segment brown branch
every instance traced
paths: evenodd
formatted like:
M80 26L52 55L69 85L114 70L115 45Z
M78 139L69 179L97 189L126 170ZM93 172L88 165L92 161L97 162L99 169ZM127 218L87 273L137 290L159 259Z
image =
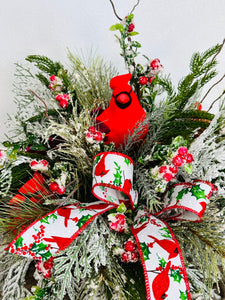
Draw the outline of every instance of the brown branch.
M140 0L137 0L137 2L134 6L130 13L131 15L133 13L135 9L139 4Z
M209 112L212 108L215 103L220 99L221 99L221 97L225 94L225 90L224 89L223 93L212 102L207 112Z
M122 18L119 17L116 11L115 6L112 0L110 0L110 2L112 6L115 16L121 21L122 21Z
M65 204L66 202L78 189L76 186L70 193L71 194L67 194L69 195L62 201L64 202L60 202L60 204L56 207L58 208Z
M216 83L211 86L202 99L199 103L202 103L205 99L211 90L225 78L225 73Z
M30 89L29 92L31 93L36 97L44 104L45 108L45 115L48 120L49 118L48 113L48 109L46 104L44 100L40 97L33 91Z

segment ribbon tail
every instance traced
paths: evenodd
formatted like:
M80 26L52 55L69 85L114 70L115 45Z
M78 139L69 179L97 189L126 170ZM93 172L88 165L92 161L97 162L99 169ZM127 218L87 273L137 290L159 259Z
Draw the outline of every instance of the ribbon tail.
M104 213L109 210L114 208L114 206L100 202L94 202L92 203L77 203L62 207L55 210L42 217L31 224L16 237L8 246L5 250L15 254L34 259L37 259L41 261L45 261L60 251L66 249L87 226L99 215Z
M158 219L155 216L144 213L135 220L134 225L131 229L136 241L144 271L147 299L148 300L156 300L165 299L169 300L180 299L186 299L191 300L190 290L187 276L184 263L179 245L171 229L166 222Z

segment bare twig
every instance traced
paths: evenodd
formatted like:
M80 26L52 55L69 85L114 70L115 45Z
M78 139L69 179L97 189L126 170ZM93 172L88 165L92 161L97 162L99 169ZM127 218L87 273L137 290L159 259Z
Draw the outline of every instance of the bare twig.
M115 6L112 0L110 0L110 2L112 6L115 16L121 21L122 21L122 18L120 18L116 11ZM132 9L130 13L131 15L133 13L135 9L139 4L140 0L137 0L137 2Z
M200 102L201 104L203 102L208 95L211 90L225 78L225 73L216 83L211 86L204 96Z
M36 97L44 104L45 108L45 115L48 120L49 118L48 113L48 109L46 104L44 100L40 97L33 91L30 89L29 92L31 93Z
M137 0L137 2L134 6L130 13L131 15L133 13L135 9L139 4L140 0Z
M121 21L122 21L122 18L119 17L116 11L115 6L112 0L110 0L110 2L112 6L115 16Z
M71 194L67 194L69 195L56 207L58 208L64 205L69 198L73 196L73 194L79 189L76 187L69 193Z
M224 89L223 93L212 102L207 112L209 112L212 108L215 103L219 100L220 100L223 95L225 94L225 90Z

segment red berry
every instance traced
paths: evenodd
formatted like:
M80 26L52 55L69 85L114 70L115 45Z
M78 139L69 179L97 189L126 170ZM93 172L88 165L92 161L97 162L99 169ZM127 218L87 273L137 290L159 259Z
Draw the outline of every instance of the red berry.
M139 83L142 85L146 85L148 81L147 77L145 76L141 76L139 79Z
M174 176L170 173L166 173L163 175L163 179L167 181L170 181L173 177Z
M165 173L167 170L167 166L160 166L159 169L159 173Z
M178 154L182 156L182 157L186 155L188 152L188 151L187 147L183 146L179 148L178 149Z
M51 277L51 273L52 272L48 271L47 272L43 274L43 277L47 279L49 279Z
M129 253L125 252L124 251L121 255L121 260L124 262L128 262L129 260Z
M149 78L149 83L152 84L152 83L155 78L156 77L152 76Z
M117 223L121 225L124 225L125 223L125 216L122 214L118 214L114 217L117 219Z
M188 153L184 158L186 162L187 163L191 163L193 161L193 157L192 154Z
M47 261L43 263L43 267L48 270L51 270L53 267L53 262L48 260L49 261Z
M52 89L53 88L53 84L51 82L49 85L49 89Z
M178 167L173 165L172 164L169 168L170 172L174 173L175 175L178 171Z
M40 161L40 163L44 166L48 166L48 161L47 161L43 159L43 160Z
M68 105L68 101L65 99L63 99L59 101L59 105L64 109L66 109Z
M58 94L59 95L56 95L55 99L57 100L55 101L59 101L63 100L63 95L62 94Z
M135 251L134 250L131 254L131 257L130 258L132 262L136 262L138 259L138 253Z
M96 128L94 126L90 126L88 129L88 133L89 132L93 134L96 132Z
M33 167L37 165L39 163L35 160L34 160L30 162L30 167Z
M118 227L118 224L114 222L111 222L109 225L110 229L116 231L117 231Z
M63 195L65 192L65 188L63 187L59 187L57 191L57 192L59 195Z
M86 134L86 138L88 139L93 138L93 134L88 132Z
M177 155L173 157L172 162L174 165L175 166L179 167L179 166L183 165L184 162L181 156L179 155Z
M55 182L51 182L49 185L49 189L53 192L57 192L59 188L59 185Z
M132 32L134 30L135 26L133 23L130 23L128 27L128 32Z
M69 100L69 95L67 94L63 94L63 99L68 100Z
M98 142L102 141L103 139L103 134L100 132L96 132L94 135L94 140Z
M54 81L56 78L55 74L54 76L53 74L49 79L51 80L49 81Z
M160 60L158 58L154 59L152 62L151 60L150 66L153 70L158 69L160 66Z
M134 242L130 240L128 240L124 245L124 249L129 252L133 252L136 248L136 246Z

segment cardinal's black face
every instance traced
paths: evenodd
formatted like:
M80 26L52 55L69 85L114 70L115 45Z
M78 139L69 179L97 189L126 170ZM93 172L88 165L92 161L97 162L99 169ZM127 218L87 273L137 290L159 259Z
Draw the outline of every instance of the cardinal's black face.
M118 93L120 94L115 95L111 94L113 95L111 96L115 98L115 102L117 106L121 109L125 109L126 108L131 104L132 100L131 95L130 95L132 91L132 90L131 88L130 92L125 92L125 91Z

